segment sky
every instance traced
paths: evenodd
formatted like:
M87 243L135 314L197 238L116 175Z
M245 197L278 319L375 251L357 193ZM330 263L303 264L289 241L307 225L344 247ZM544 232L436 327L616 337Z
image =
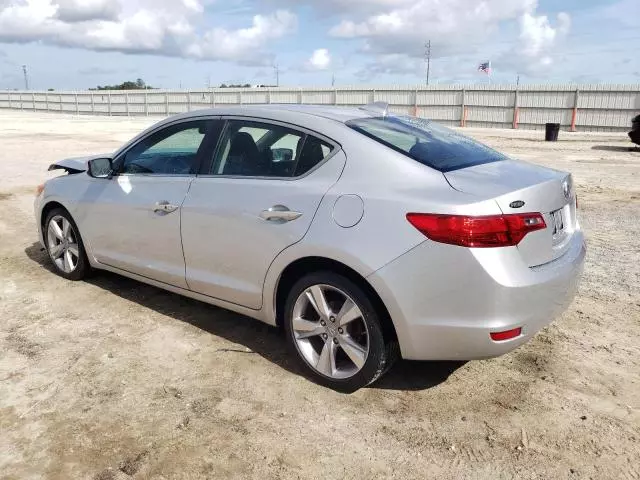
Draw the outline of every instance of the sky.
M521 83L640 83L640 0L192 0L0 0L0 89L24 88L22 65L26 65L31 89L83 89L141 78L150 86L161 88L200 88L232 83L276 85L276 70L281 86L415 85L426 84L426 42L431 44L430 84L515 83L518 76ZM478 72L478 64L491 61L491 76Z

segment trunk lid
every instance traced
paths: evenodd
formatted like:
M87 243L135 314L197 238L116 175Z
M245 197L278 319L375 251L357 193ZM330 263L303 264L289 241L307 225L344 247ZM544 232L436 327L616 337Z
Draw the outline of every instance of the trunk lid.
M449 183L456 190L486 199L493 198L504 214L538 212L543 215L547 228L527 234L517 247L526 263L531 267L547 263L563 255L569 247L570 240L576 228L576 207L571 175L567 173L515 160L507 159L443 173Z

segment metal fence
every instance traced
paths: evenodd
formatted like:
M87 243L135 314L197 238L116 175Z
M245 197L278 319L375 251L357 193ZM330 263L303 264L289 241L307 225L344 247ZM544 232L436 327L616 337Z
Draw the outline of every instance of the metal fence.
M442 85L411 87L271 88L225 88L194 90L90 91L65 92L49 91L0 91L0 109L14 109L32 111L48 111L78 114L133 116L157 115L164 116L199 109L232 104L311 104L359 106L376 101L388 102L393 112L429 118L444 124L456 126L538 129L548 122L560 123L563 129L575 131L628 131L632 118L640 112L640 84L630 85L529 85L517 87L512 85Z

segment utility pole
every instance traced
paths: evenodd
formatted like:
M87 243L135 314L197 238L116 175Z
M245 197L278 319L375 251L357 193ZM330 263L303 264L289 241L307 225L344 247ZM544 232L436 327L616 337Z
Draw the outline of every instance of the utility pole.
M276 80L276 86L279 87L279 67L276 63L273 67L275 72Z
M331 87L335 86L335 74L332 74L331 86L333 86Z
M517 77L516 86L519 86L520 79L520 75L518 73Z
M430 39L425 45L425 58L427 65L426 80L426 84L429 85L430 66L431 52L431 44Z
M29 90L29 83L28 78L27 67L26 65L22 65L23 75L24 73L25 90Z

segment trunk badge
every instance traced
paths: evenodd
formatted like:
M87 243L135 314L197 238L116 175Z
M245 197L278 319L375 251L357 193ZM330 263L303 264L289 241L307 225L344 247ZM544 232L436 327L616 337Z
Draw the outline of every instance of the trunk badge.
M524 206L525 204L525 202L521 200L517 200L510 203L509 206L512 208L520 208Z

